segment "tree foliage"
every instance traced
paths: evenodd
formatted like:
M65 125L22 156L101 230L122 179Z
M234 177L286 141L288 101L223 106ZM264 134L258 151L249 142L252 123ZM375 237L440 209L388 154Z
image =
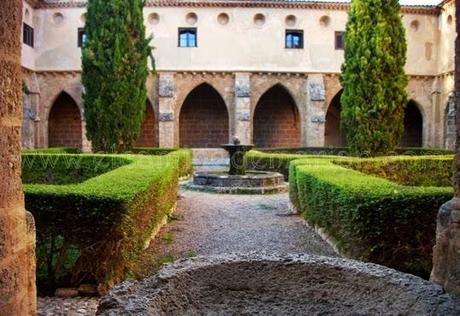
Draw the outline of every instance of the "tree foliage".
M85 108L85 115L88 139L92 142L93 150L108 152L121 152L131 148L139 136L145 110L147 94L146 87L146 81L148 74L148 57L151 56L150 38L146 38L143 17L143 0L89 0L87 6L86 24L85 28L86 40L82 50L82 58L83 70L82 79L85 91L83 96Z
M346 27L345 44L345 62L342 67L341 83L344 89L341 97L342 109L342 127L346 135L348 144L353 152L374 155L383 154L393 150L397 145L402 135L404 128L404 108L407 102L407 96L406 92L407 80L404 69L406 58L407 47L405 33L400 14L400 6L397 0L352 0L351 7Z

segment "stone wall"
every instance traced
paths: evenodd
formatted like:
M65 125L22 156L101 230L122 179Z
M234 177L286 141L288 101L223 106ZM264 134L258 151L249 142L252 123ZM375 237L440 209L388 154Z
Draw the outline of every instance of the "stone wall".
M239 72L158 72L157 76L151 75L147 81L149 108L138 145L145 146L176 147L181 145L189 147L213 147L229 141L233 136L237 136L244 144L256 142L258 146L268 147L289 146L308 146L317 147L342 144L344 139L340 134L338 122L326 122L338 118L340 113L331 105L342 90L338 74L265 73ZM31 139L24 139L22 143L30 143L37 147L46 147L50 145L60 145L75 146L75 138L62 142L49 141L53 138L50 134L50 115L54 106L58 103L60 94L66 93L80 110L81 127L72 126L73 133L80 133L81 147L85 151L90 149L90 144L86 137L82 96L81 75L77 72L40 72L36 73L27 71L24 81L31 91L26 96L30 103L32 118L27 121L30 128L28 135ZM448 76L410 76L407 90L409 98L414 102L423 119L423 129L422 146L443 147L447 144L447 92L452 90L453 80ZM285 92L276 97L278 105L270 104L264 111L260 104L269 91L276 87ZM206 84L209 89L198 96L193 96L194 90Z
M152 104L148 101L146 105L146 109L144 115L144 120L141 127L141 132L138 140L137 141L136 146L143 147L157 147L158 142L157 137L158 133L157 132L157 123L156 116Z
M0 181L0 315L34 315L36 307L35 278L35 258L34 253L35 237L33 218L25 213L20 174L21 170L20 150L21 144L21 88L20 43L22 0L3 0L0 12L0 136L0 177L4 180Z

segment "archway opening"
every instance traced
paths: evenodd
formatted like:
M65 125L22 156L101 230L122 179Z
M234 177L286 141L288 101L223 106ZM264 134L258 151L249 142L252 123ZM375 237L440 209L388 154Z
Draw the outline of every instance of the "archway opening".
M155 114L152 107L151 103L147 100L146 105L144 116L144 120L141 127L141 131L138 139L135 146L142 147L158 147L157 137L156 122Z
M338 92L331 102L326 115L325 136L325 146L338 147L342 147L346 145L346 140L345 135L341 128L341 99L342 91Z
M80 111L75 101L67 93L62 92L55 101L49 114L48 129L48 143L49 147L61 147L61 146L82 148L82 121Z
M202 84L191 91L185 100L182 106L179 119L180 133L180 146L191 148L216 148L229 141L229 117L226 105L222 97L213 87L208 84Z
M412 100L410 100L405 109L404 118L404 132L400 142L401 147L423 147L423 118L421 113L416 102Z
M292 147L297 147L301 146L301 131L300 116L295 101L286 89L280 85L276 85L267 91L260 99L256 106L254 114L254 132L253 141L255 146L259 148Z

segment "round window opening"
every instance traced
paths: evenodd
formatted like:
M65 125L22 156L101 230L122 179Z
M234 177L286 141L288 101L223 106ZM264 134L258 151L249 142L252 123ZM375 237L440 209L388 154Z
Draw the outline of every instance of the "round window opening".
M228 24L230 19L228 14L224 13L220 13L222 14L219 14L217 19L219 24L223 25L227 25Z
M322 16L321 18L320 16L319 22L321 26L326 27L330 24L330 17L328 16Z
M148 20L150 24L155 25L159 24L160 20L160 16L156 13L152 13L148 16Z
M297 23L297 19L296 16L292 15L288 15L285 20L286 25L290 27L294 27Z
M266 20L264 15L259 13L254 16L254 22L257 26L261 26L265 24L265 20Z
M198 19L197 15L194 13L188 13L186 16L186 21L189 25L193 25L197 23Z
M64 19L64 17L62 13L58 12L57 12L53 14L52 19L52 20L55 25L59 25L63 23Z
M412 30L413 32L414 30L414 32L419 30L420 24L421 23L417 20L415 20L411 22L410 26Z

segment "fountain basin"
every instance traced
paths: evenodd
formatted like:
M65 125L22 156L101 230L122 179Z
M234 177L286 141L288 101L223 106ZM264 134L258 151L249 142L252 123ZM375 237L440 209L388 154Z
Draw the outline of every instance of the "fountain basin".
M232 175L227 172L196 172L193 177L193 181L185 185L185 188L219 193L234 194L270 194L284 192L288 191L288 185L284 182L284 178L282 174L274 172L249 171L244 175Z
M249 255L232 255L209 257L200 257L179 261L165 267L155 276L139 282L126 282L114 288L100 303L97 315L320 315L458 315L460 310L455 301L438 286L420 278L377 265L359 262L352 260L306 255L295 255L281 256L253 254Z

